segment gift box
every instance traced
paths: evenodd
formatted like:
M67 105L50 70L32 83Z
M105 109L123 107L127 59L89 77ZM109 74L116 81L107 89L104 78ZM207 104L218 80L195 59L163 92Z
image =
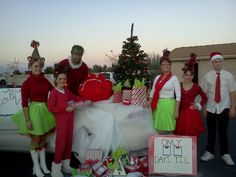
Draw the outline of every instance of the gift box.
M144 84L144 79L141 81L140 81L137 79L135 79L133 89L132 87L131 98L131 102L133 105L137 105L146 106L147 102L147 98L146 87Z
M123 90L122 99L123 101L126 100L130 101L131 100L132 90L130 89L125 89Z
M91 165L98 162L102 160L102 150L98 149L88 149L86 155L86 159L85 161L86 163Z
M81 164L80 167L80 171L83 172L90 172L88 171L92 172L92 169L90 165L88 164Z
M113 174L112 170L109 170L109 169L105 172L104 176L103 174L102 177L112 177L113 175Z
M123 87L121 82L119 82L119 83L112 87L113 93L114 91L113 98L113 102L116 103L122 102L122 95L123 95L122 91L122 87Z
M143 175L147 176L148 174L148 160L146 156L145 156L139 159L139 170Z
M93 173L96 177L101 177L104 173L105 175L106 170L107 172L107 168L100 160L99 162L94 165L93 165L92 169Z
M123 95L122 91L118 91L120 92L114 92L113 97L113 101L114 103L118 103L122 102L122 95Z

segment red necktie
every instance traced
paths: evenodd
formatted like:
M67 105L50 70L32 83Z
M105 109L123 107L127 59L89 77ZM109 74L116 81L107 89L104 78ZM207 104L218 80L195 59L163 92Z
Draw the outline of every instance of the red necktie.
M216 73L217 75L216 80L215 95L215 102L218 103L221 101L221 97L220 86L221 85L220 80L220 73Z

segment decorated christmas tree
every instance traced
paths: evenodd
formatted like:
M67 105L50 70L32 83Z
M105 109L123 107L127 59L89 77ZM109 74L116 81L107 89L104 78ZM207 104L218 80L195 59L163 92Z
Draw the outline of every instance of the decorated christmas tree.
M133 25L132 23L131 30L131 34L130 38L127 38L127 40L123 42L122 52L119 56L118 62L114 69L114 73L115 79L117 82L121 82L123 83L128 80L130 81L131 87L133 86L135 78L140 80L145 79L145 83L149 83L150 76L147 71L148 62L147 61L147 57L148 55L142 50L141 49L141 45L136 41L138 41L138 37L137 36L133 36Z

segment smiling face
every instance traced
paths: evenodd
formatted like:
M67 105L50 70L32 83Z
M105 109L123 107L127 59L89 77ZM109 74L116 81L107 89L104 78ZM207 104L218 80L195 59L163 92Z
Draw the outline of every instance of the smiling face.
M43 67L42 63L38 62L40 61L36 61L32 63L29 67L29 69L31 69L33 75L38 75L42 73L42 69Z
M67 78L65 73L62 73L58 74L58 75L55 81L56 82L56 86L60 88L61 88L65 86L67 81Z
M80 63L82 59L83 53L82 53L79 51L73 51L71 54L72 58L72 62L75 64L79 64Z
M171 65L168 61L164 60L161 64L161 68L163 72L167 72L171 71Z
M213 60L212 63L213 69L216 71L220 71L222 68L223 64L223 60Z
M183 81L186 82L191 82L194 76L192 72L191 74L191 71L187 70L189 71L184 72L182 78L183 76Z

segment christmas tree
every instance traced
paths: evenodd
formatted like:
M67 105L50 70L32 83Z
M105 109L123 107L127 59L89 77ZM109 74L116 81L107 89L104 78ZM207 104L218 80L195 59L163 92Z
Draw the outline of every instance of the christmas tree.
M133 25L132 23L131 30L131 37L126 39L128 40L123 42L122 51L119 57L117 65L114 68L114 76L116 81L124 83L127 79L130 81L132 87L135 79L139 79L140 80L145 79L145 83L148 83L150 79L150 76L147 71L148 64L147 59L148 55L142 50L141 49L141 45L137 43L138 39L138 37L137 36L133 36Z

